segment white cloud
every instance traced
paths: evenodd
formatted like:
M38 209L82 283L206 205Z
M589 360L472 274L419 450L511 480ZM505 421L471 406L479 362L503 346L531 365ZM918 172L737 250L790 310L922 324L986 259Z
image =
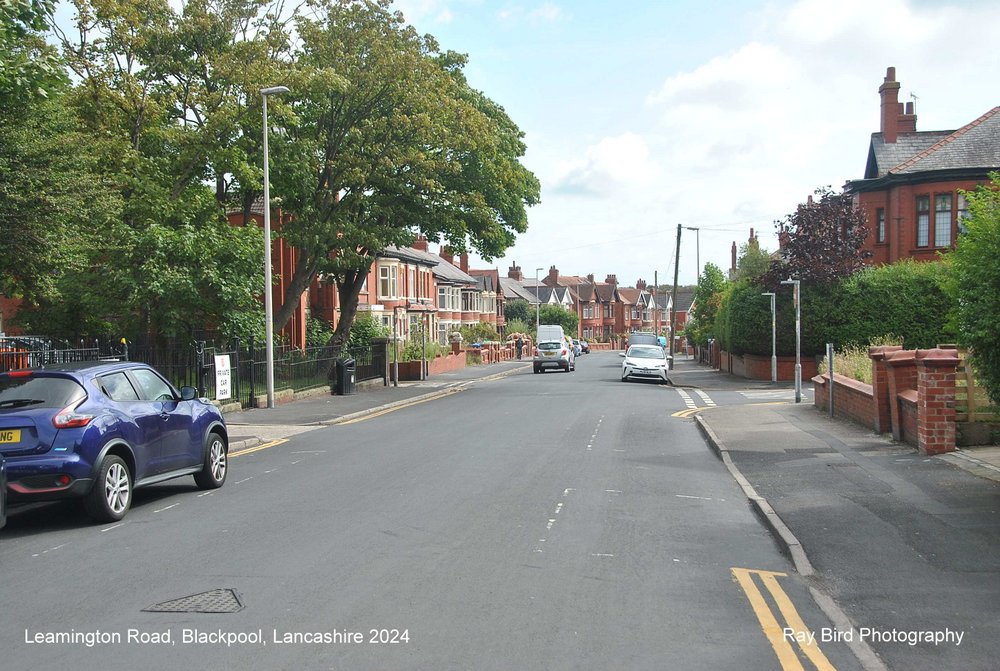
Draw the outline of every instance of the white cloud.
M555 21L562 17L562 12L559 6L549 2L547 2L542 5L534 9L529 12L529 18L537 20L548 21Z
M650 184L659 175L659 169L651 157L648 145L642 137L633 133L625 133L619 136L605 138L586 148L584 157L573 161L564 162L556 168L556 174L552 184L553 190L560 193L594 195L607 194Z

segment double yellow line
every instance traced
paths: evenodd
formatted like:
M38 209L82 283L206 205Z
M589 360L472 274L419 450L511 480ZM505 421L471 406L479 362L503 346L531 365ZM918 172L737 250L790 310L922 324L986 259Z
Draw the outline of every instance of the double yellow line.
M228 456L232 458L249 454L271 448L288 442L288 439L278 439L273 441L252 447L229 453Z
M732 568L731 572L749 600L763 631L779 660L783 671L805 671L799 655L792 644L794 643L817 671L836 671L835 667L831 664L815 642L815 633L807 627L787 595L778 583L777 577L787 577L785 573L739 568ZM758 586L755 577L760 581L776 605L779 613L785 625L781 625Z

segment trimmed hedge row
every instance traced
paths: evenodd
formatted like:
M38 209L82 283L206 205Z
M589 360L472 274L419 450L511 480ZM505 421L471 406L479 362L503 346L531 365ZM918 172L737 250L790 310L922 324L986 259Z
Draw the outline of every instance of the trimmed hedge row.
M827 288L801 284L802 354L808 356L824 353L828 341L839 347L850 345L865 346L874 339L889 336L899 337L907 348L928 348L944 342L954 342L956 337L954 304L947 291L951 271L947 262L917 262L909 260L891 265L868 268ZM715 332L722 348L737 355L748 354L771 355L771 319L769 298L760 294L768 289L750 282L736 282L728 285L715 325ZM777 347L779 355L793 355L795 350L795 316L791 285L777 287Z

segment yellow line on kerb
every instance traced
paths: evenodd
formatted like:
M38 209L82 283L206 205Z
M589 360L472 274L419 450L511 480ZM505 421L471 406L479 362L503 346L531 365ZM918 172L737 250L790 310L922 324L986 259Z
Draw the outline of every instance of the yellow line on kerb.
M764 633L768 639L784 671L805 671L799 657L791 643L794 642L817 671L837 671L815 643L815 637L810 638L811 632L800 617L790 599L777 582L777 577L787 577L786 573L737 568L732 568L731 572L749 600ZM785 624L785 628L780 624L754 580L756 574L776 604ZM789 636L785 636L788 629Z
M234 457L241 456L271 448L288 442L288 439L278 439L264 444L234 452L229 453L228 457Z
M681 418L689 418L695 414L703 410L708 409L708 406L702 407L691 408L675 412L670 416Z
M423 403L429 402L464 390L463 386L457 388L449 389L440 394L429 398L419 399L371 413L364 416L336 423L339 426L357 423L365 421L382 416L389 413Z

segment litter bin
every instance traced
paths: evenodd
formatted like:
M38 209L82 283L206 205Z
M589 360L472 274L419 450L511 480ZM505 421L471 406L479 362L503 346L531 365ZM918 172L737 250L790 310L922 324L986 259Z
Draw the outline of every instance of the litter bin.
M351 358L336 361L336 393L339 395L349 395L355 393L356 365L356 360Z

